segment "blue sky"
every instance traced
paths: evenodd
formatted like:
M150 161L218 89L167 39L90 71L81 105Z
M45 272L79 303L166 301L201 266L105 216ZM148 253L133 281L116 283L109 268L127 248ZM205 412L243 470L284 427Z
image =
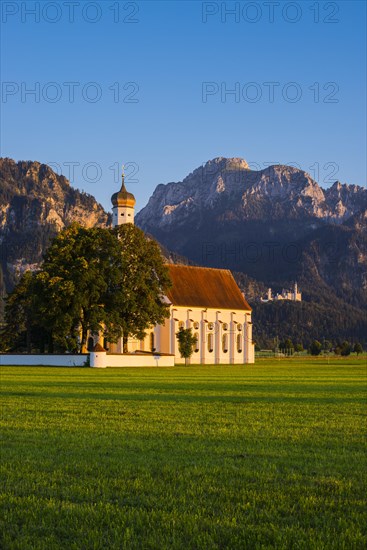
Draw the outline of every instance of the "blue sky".
M138 210L145 205L157 184L180 180L205 161L218 156L244 157L253 168L262 168L270 163L295 164L307 171L325 188L335 180L366 185L366 117L365 96L366 2L265 2L194 2L64 1L15 2L2 0L2 35L1 156L50 163L58 172L71 177L73 185L92 194L109 210L111 194L118 188L117 163L127 163L127 186L136 196Z

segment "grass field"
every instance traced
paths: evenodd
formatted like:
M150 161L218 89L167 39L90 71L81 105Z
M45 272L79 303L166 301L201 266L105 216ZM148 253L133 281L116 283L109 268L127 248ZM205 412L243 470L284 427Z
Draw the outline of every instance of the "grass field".
M5 549L226 549L359 549L367 546L366 513L366 451L364 438L366 430L366 359L309 360L260 360L255 365L224 367L183 367L171 369L111 369L107 370L21 367L1 367L2 415L1 467L2 473L1 502L1 546Z

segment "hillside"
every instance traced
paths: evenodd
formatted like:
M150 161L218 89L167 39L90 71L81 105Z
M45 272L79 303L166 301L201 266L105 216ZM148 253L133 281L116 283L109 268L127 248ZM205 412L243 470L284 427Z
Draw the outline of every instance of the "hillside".
M72 188L65 177L57 175L49 166L38 162L26 161L16 162L12 159L2 158L0 162L0 290L1 296L13 286L18 274L36 265L41 261L43 252L57 232L75 221L89 227L97 225L106 227L110 222L110 217L92 196Z
M282 337L303 338L305 344L315 337L362 339L367 332L365 308L367 304L367 231L366 227L367 205L367 191L363 187L335 182L329 189L323 189L306 172L290 166L273 166L261 171L251 171L245 160L238 158L215 158L195 170L181 181L158 185L146 206L136 215L136 224L150 233L169 249L185 256L197 264L231 269L254 309L254 334L265 346L276 336ZM303 294L303 303L261 304L259 300L269 286L278 291L292 285L297 280Z
M196 263L216 267L225 267L243 273L268 286L285 286L297 279L309 298L321 295L326 290L352 304L366 303L367 236L365 226L367 207L367 191L360 186L335 183L325 191L304 171L288 166L272 166L259 172L250 170L245 160L217 158L196 169L181 182L158 185L146 206L136 216L136 224L150 233L169 249L186 256Z

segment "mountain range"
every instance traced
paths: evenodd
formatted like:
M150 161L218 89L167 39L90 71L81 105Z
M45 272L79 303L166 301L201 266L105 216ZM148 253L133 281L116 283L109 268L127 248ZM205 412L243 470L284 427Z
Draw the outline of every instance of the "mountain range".
M189 258L197 263L214 267L224 267L244 273L268 286L279 288L296 280L302 284L306 292L312 293L312 287L324 286L341 298L355 305L365 302L367 254L366 236L367 190L359 186L335 183L328 189L323 189L304 171L288 166L272 166L260 171L250 171L245 160L238 158L216 158L195 170L182 181L158 185L146 206L136 215L136 224L170 249Z
M288 166L275 165L260 171L250 170L245 160L238 158L215 158L192 172L182 181L158 185L145 207L135 216L136 224L158 241L167 260L176 263L190 263L231 269L254 309L255 333L262 346L271 344L270 339L289 336L305 341L321 332L329 338L362 339L367 327L365 315L367 280L366 274L367 260L367 191L360 186L335 183L325 190L304 171ZM10 159L0 159L0 291L3 295L13 287L20 273L36 267L42 259L42 254L57 231L75 221L87 226L109 226L112 218L92 196L72 188L66 178L56 174L46 165L31 161L16 162ZM300 304L261 304L259 299L269 286L278 291L291 285L297 279L305 300Z

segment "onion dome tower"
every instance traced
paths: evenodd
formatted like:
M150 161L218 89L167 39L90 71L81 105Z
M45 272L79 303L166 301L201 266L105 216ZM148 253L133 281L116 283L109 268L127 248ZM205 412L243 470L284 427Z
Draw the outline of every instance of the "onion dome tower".
M126 190L124 179L124 173L122 173L122 183L120 191L113 194L111 200L113 206L112 210L113 214L113 227L115 227L125 223L130 223L134 224L134 209L136 201L134 195Z

